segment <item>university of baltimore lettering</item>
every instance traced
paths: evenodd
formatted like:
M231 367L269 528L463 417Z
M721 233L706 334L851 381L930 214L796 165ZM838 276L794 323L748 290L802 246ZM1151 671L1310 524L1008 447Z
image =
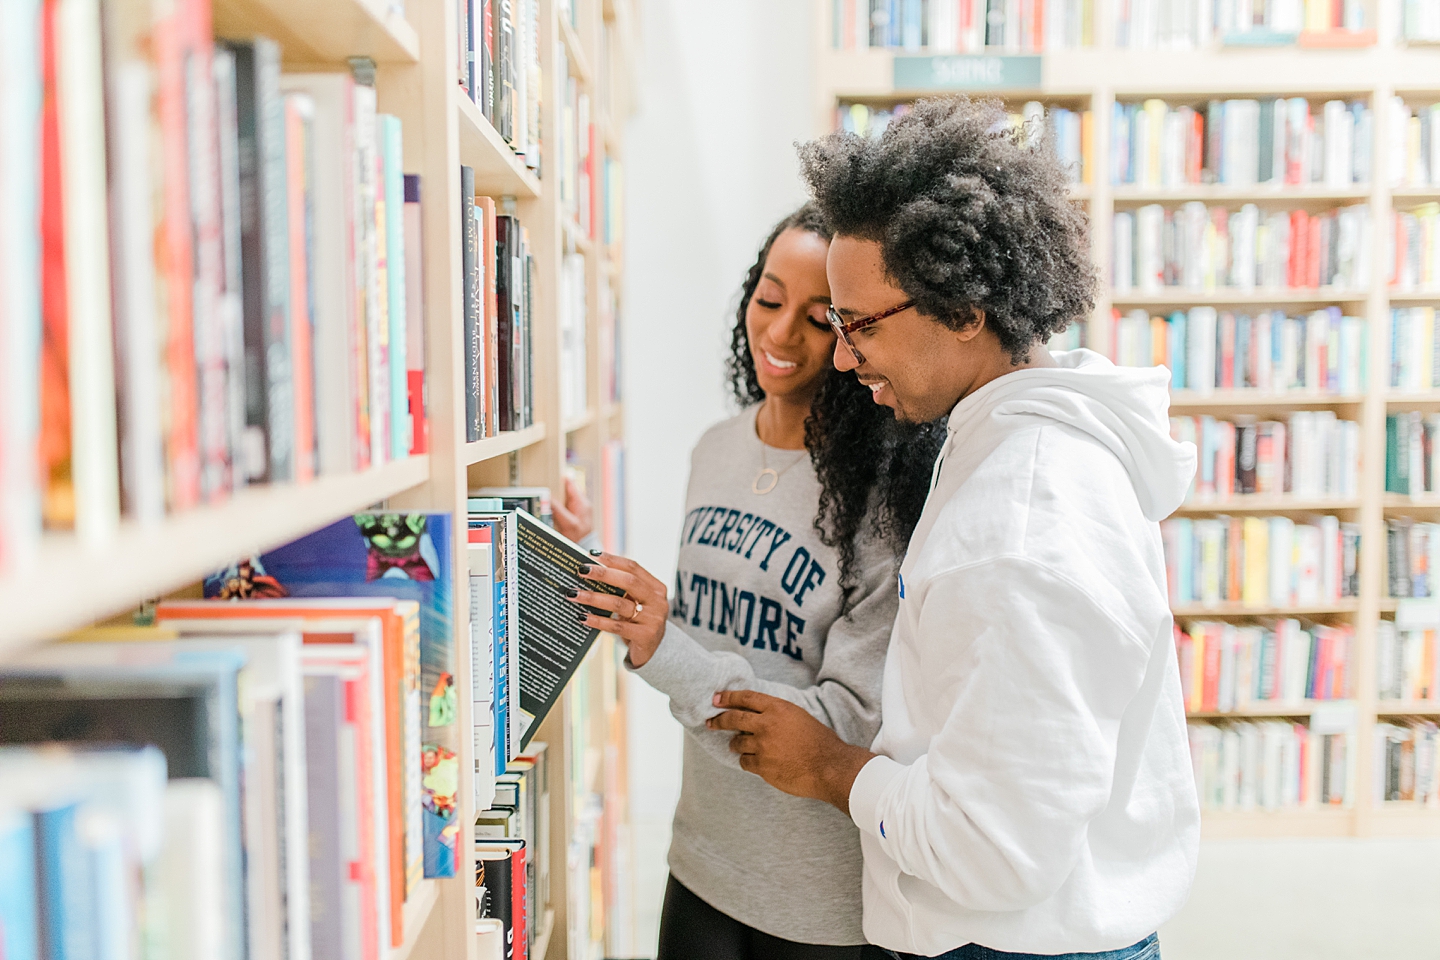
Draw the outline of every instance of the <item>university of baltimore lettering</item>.
M731 636L741 645L781 653L797 661L804 659L801 643L806 621L772 597L762 596L698 572L678 570L671 616L722 635ZM803 546L795 545L782 571L776 556L793 536L784 528L758 515L725 507L707 506L689 511L682 532L682 544L712 547L756 562L759 570L771 573L773 558L781 589L796 609L802 607L807 594L825 582L828 573Z

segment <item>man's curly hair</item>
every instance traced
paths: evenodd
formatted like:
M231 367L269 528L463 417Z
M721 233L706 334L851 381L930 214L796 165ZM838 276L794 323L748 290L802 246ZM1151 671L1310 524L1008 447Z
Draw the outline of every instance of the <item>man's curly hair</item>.
M1001 102L956 97L919 100L908 113L891 121L879 140L838 132L800 146L802 169L821 214L833 233L880 242L885 270L923 313L956 330L972 322L977 307L1015 364L1027 360L1032 347L1094 310L1096 274L1090 258L1087 217L1068 197L1064 171L1049 144L1027 145L1024 131L1011 127Z
M822 382L805 423L805 444L822 490L813 527L822 541L838 552L840 585L847 610L856 581L855 550L857 536L867 527L902 557L924 505L934 462L946 434L945 421L916 425L897 422L891 409L874 402L871 392L852 375L831 368ZM779 222L762 245L742 285L726 368L732 395L743 408L766 398L757 378L746 325L746 312L760 281L771 248L779 236L792 227L828 239L833 235L813 204L807 204Z

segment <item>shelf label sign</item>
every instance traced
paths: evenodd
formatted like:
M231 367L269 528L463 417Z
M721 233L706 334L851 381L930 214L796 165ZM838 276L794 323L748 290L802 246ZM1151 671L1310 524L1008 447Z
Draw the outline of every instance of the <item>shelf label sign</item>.
M893 85L896 90L973 90L1038 89L1041 84L1042 57L1038 55L995 56L987 55L945 55L941 56L895 56L893 60Z

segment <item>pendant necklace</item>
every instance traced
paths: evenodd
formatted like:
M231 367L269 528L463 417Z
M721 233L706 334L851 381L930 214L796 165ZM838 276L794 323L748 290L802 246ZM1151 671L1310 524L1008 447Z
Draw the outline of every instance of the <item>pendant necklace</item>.
M761 455L762 467L752 484L752 492L758 495L765 495L773 491L778 484L780 477L806 457L808 451L802 450L795 460L778 471L769 467L766 461L766 444L761 439ZM757 436L758 434L758 416L757 418Z

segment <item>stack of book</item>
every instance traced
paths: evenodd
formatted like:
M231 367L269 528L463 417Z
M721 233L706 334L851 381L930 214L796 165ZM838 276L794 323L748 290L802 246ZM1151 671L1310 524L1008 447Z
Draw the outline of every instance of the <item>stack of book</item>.
M832 47L837 50L893 48L942 54L985 52L986 48L1007 53L1026 53L1091 45L1092 4L1086 0L889 0L832 0Z
M1436 336L1436 311L1434 307L1412 307L1408 308L1391 308L1388 343L1389 365L1389 385L1392 389L1409 392L1427 392L1440 385L1440 366L1435 363L1435 350L1440 341Z
M1353 732L1318 733L1300 723L1278 720L1189 724L1189 742L1202 811L1239 811L1350 805L1355 755Z
M1196 473L1186 503L1223 503L1234 496L1254 494L1306 498L1354 499L1359 496L1360 424L1338 419L1332 411L1305 411L1292 414L1287 422L1257 421L1252 417L1225 422L1206 415L1170 418L1171 434L1175 439L1195 443L1198 457Z
M1392 96L1387 139L1388 177L1390 186L1419 188L1440 185L1440 103L1409 104L1402 96Z
M1392 211L1386 238L1384 263L1387 282L1394 290L1405 292L1440 289L1440 222L1440 203L1429 202L1408 210Z
M1036 101L1025 102L1020 111L1009 113L1011 125L1025 132L1028 142L1043 144L1053 149L1065 168L1072 184L1090 184L1093 149L1092 113L1088 110L1077 111L1054 105L1046 105ZM842 101L836 108L835 129L879 139L891 120L910 112L911 103L897 103L890 107L882 107L867 103Z
M1193 49L1207 47L1218 40L1237 45L1288 45L1296 43L1302 33L1318 38L1337 33L1354 35L1357 41L1374 43L1373 25L1363 0L1282 0L1261 6L1205 0L1121 0L1117 15L1116 46L1138 49Z
M498 212L493 198L475 195L473 168L461 166L462 268L464 278L465 422L467 443L530 426L533 420L532 318L534 310L534 259L531 255L527 230L515 216Z
M1436 459L1440 452L1435 440L1440 429L1440 414L1423 414L1417 411L1387 415L1386 423L1385 492L1418 497L1423 494L1435 493L1440 480L1437 470L1440 466Z
M423 353L407 349L424 322L409 288L419 286L420 250L406 241L418 216L418 180L406 191L399 119L378 113L368 74L281 74L279 47L264 38L215 44L208 0L127 4L73 3L63 18L37 0L22 0L6 18L7 52L0 60L4 137L0 210L6 324L0 363L6 414L0 426L0 500L7 508L0 563L32 556L41 529L73 531L92 543L108 539L122 515L143 522L225 498L246 484L292 482L361 470L408 456L423 435Z
M1435 629L1400 629L1392 620L1380 620L1377 625L1377 697L1382 701L1427 701L1440 703L1440 636Z
M1432 720L1414 718L1399 719L1377 723L1374 732L1375 741L1373 751L1375 798L1376 803L1404 802L1431 807L1440 806L1440 727Z
M1385 582L1387 586L1387 596L1394 598L1417 597L1432 597L1440 595L1440 524L1422 522L1418 523L1407 517L1386 519Z
M1159 99L1113 104L1111 183L1156 190L1206 184L1247 188L1261 183L1276 188L1310 185L1341 188L1369 182L1373 123L1370 109L1364 101L1329 100L1318 106L1300 98L1212 100L1200 104L1175 106Z
M1218 517L1201 519L1173 518L1161 523L1170 602L1175 606L1237 604L1254 608L1286 608L1332 604L1359 595L1358 559L1361 535L1358 524L1342 523L1334 516L1316 516L1312 522L1298 522L1279 516Z
M457 0L458 45L454 55L456 79L462 91L480 108L481 113L528 167L539 171L541 147L540 108L542 79L540 72L540 9L538 0Z
M1272 704L1299 706L1306 700L1335 700L1353 698L1352 654L1355 635L1353 625L1304 627L1299 620L1284 619L1263 625L1243 625L1214 621L1193 621L1174 630L1187 712L1242 712L1251 707Z
M1366 349L1364 320L1343 315L1338 307L1323 308L1304 316L1287 317L1282 311L1261 311L1254 316L1202 306L1161 316L1137 309L1123 315L1112 309L1111 361L1130 366L1163 365L1171 371L1171 389L1208 394L1215 390L1250 389L1262 394L1301 390L1321 394L1355 395L1366 390Z
M481 922L488 920L498 924L507 948L503 955L511 960L525 960L534 955L535 940L542 934L543 911L550 902L550 853L549 848L550 782L549 757L545 744L534 743L495 778L493 800L488 809L478 812L475 824L476 894Z
M1303 210L1265 211L1251 203L1234 210L1193 201L1173 210L1156 203L1113 214L1113 287L1115 294L1158 294L1169 288L1198 293L1227 288L1242 291L1333 288L1349 291L1363 290L1369 283L1371 236L1369 208L1364 202L1313 215Z

